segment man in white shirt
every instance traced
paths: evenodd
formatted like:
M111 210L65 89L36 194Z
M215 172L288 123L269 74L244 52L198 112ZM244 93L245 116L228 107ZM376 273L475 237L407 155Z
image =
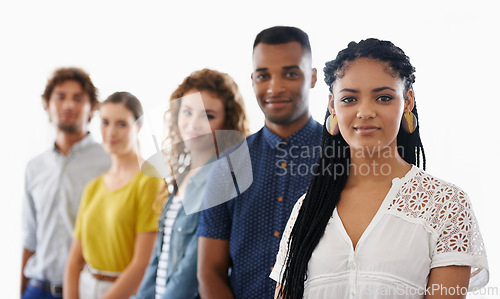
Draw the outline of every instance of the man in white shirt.
M62 298L62 285L64 268L71 243L75 220L82 192L87 182L107 170L110 165L110 159L99 144L95 142L88 132L88 124L98 106L97 91L88 74L83 70L76 68L59 68L49 79L42 97L44 108L47 112L50 120L56 127L56 138L53 147L31 160L26 169L22 219L23 247L21 277L21 294L23 299L40 298Z

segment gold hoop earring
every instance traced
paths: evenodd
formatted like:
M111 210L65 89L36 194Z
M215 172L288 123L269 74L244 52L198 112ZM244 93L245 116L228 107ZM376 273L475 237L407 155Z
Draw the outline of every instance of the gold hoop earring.
M405 111L407 112L404 112L401 123L402 127L404 131L410 134L414 132L416 130L417 124L417 119L415 115L410 111Z
M333 136L338 134L339 132L338 121L335 114L330 114L327 118L325 122L325 127L329 134Z

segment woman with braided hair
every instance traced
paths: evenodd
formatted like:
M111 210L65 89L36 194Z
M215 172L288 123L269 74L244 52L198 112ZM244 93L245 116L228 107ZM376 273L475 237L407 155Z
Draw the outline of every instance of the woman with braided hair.
M425 153L421 142L413 86L415 81L414 68L403 51L390 42L376 39L368 39L358 42L352 42L324 67L325 81L330 91L322 143L323 150L308 191L296 204L287 224L271 276L277 283L276 298L437 298L444 295L464 299L468 290L475 290L485 285L489 277L486 255L481 235L467 194L457 186L425 173Z

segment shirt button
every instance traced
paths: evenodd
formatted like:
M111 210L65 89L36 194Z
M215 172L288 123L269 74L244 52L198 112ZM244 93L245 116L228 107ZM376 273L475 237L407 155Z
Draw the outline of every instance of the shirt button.
M282 162L281 165L282 168L284 168L288 165L287 164L286 162Z
M178 227L177 231L178 229L178 232L182 232L182 227Z
M281 196L279 197L278 198L277 200L280 202L283 201L283 197Z
M277 231L275 231L274 234L275 237L277 237L281 234Z
M279 143L278 143L277 147L279 148L283 148L287 146L285 145L288 145L288 142L287 141L283 141Z

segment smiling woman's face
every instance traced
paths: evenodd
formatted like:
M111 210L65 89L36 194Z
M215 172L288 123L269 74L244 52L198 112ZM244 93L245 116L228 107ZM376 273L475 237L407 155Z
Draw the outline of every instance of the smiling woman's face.
M212 151L215 149L212 132L218 130L224 129L225 115L223 100L211 92L207 91L190 90L182 97L178 119L178 126L180 135L186 146L191 151Z
M102 105L100 110L101 128L104 149L109 153L113 155L123 155L135 150L134 147L136 140L137 129L133 130L135 121L133 113L121 103L107 103Z
M368 58L359 58L346 67L342 76L333 83L333 90L330 96L329 106L330 112L336 114L340 131L343 137L353 150L374 150L379 151L388 147L397 147L396 141L403 112L413 109L413 95L412 91L405 93L403 80L395 75L387 63L382 62Z

